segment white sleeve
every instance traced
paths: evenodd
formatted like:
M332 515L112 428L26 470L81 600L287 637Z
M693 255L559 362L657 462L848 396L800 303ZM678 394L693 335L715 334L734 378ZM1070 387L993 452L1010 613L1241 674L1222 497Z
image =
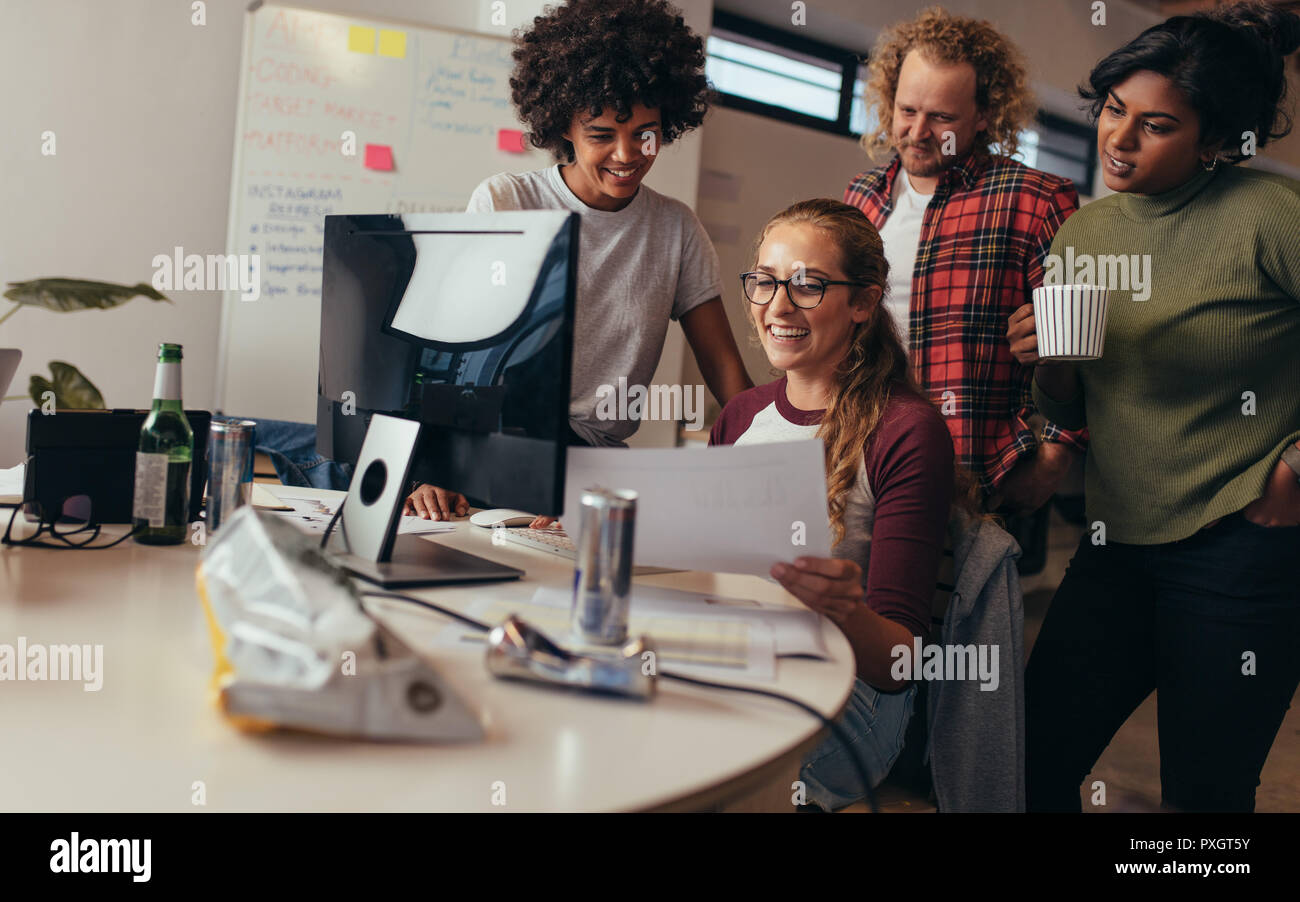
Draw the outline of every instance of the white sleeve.
M492 192L489 185L490 179L480 183L473 191L466 208L465 213L481 213L492 212L496 209Z
M696 307L722 294L719 258L703 226L693 212L686 208L686 220L683 224L683 246L676 293L671 316L676 321Z

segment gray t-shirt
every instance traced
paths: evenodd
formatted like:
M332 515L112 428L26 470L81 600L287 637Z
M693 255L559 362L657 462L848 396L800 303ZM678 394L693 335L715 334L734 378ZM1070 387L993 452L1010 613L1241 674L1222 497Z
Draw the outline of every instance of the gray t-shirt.
M626 377L626 386L648 386L659 361L670 319L676 320L704 302L721 295L720 266L717 255L699 220L686 204L642 186L624 209L612 213L587 207L566 185L557 166L520 174L502 173L484 180L472 193L466 212L489 212L497 210L562 209L581 213L570 414L572 428L587 442L599 445L619 445L639 427L638 421L599 419L596 411L602 385L618 389L620 377Z

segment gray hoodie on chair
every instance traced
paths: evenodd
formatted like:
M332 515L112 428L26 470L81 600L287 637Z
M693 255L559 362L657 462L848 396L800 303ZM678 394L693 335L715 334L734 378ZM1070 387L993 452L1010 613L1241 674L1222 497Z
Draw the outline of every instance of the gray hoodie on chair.
M1023 812L1025 808L1025 738L1023 606L1019 577L1015 564L1022 551L1011 536L991 521L966 521L954 543L955 587L946 611L941 636L944 647L965 646L998 650L996 689L978 679L939 680L928 683L927 710L929 738L927 752L938 808L942 812Z

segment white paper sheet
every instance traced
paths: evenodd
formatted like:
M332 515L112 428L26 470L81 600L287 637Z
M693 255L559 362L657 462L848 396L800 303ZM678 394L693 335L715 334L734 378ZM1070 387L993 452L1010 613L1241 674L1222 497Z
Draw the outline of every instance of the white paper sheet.
M811 610L764 604L751 600L633 584L630 617L651 617L656 616L725 618L747 623L762 624L772 631L776 657L805 656L828 661L830 655L822 637L822 616ZM568 610L572 603L572 590L540 586L530 600L536 605Z
M315 533L323 532L336 510L332 503L278 491L272 491L277 498L292 509L287 511L270 511L289 520L305 531ZM435 521L413 516L404 516L399 519L398 535L419 535L454 531L457 527L455 521Z
M830 537L822 441L815 440L695 449L642 449L568 448L563 525L572 536L581 529L578 514L582 490L595 486L638 491L635 543L635 563L702 571L748 573L767 577L773 563L801 556L830 557Z

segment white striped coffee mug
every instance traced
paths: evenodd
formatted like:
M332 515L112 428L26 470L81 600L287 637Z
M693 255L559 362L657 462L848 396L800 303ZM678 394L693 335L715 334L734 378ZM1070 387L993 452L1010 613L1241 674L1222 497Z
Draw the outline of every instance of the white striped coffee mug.
M1032 294L1039 359L1070 361L1100 359L1103 353L1108 304L1109 289L1105 287L1076 284L1070 285L1042 286L1034 289Z

